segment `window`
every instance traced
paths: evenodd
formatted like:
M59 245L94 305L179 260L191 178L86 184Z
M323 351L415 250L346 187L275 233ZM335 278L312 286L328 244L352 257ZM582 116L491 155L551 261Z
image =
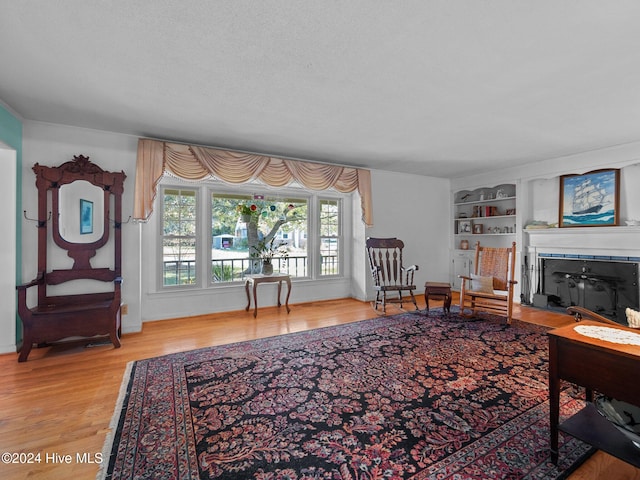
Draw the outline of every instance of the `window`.
M308 199L301 197L276 197L230 194L214 192L211 195L211 215L212 235L211 258L211 283L239 281L247 274L260 273L261 263L257 257L260 244L272 245L276 252L273 259L274 273L287 273L294 277L307 277L309 273L307 267L307 244L306 240L308 203Z
M231 186L215 182L202 183L197 186L163 185L157 201L161 202L161 273L160 288L202 288L242 282L246 276L260 272L263 264L254 247L270 242L277 251L272 262L274 273L286 273L297 279L313 279L344 275L342 229L344 202L349 196L336 193L334 198L323 191L323 197L303 189L292 188L282 189L275 193L260 185ZM263 194L255 194L256 187L268 190Z
M162 286L178 286L195 284L197 280L196 245L197 233L197 191L193 189L186 189L164 188L161 195L162 203Z
M327 275L337 275L341 273L340 268L341 264L340 259L341 230L340 205L340 200L329 200L323 199L319 201L320 209L320 219L319 223L320 237L320 274L324 276Z

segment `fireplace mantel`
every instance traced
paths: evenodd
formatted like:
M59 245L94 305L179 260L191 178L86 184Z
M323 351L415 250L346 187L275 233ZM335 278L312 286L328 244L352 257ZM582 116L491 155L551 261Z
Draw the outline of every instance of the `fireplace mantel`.
M609 227L580 227L539 229L525 230L525 237L528 241L526 249L526 274L529 280L529 287L528 292L524 292L528 299L533 299L541 283L541 258L558 258L630 262L640 263L640 226L611 226Z
M540 229L524 230L528 237L529 253L557 253L583 255L596 255L630 257L640 257L640 226L617 226L615 227L581 227Z

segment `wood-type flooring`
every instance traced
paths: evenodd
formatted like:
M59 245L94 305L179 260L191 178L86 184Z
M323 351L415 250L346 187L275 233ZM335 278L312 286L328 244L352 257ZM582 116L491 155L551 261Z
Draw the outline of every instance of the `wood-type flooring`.
M3 461L0 465L0 478L9 480L66 478L93 479L98 471L98 461L114 410L126 365L130 361L199 348L242 341L363 320L376 315L370 304L351 299L336 300L292 305L290 314L282 307L261 307L256 318L244 310L153 322L144 323L143 332L123 335L121 349L115 349L109 344L87 347L80 342L33 349L26 363L17 363L17 354L0 355L0 450L3 454ZM602 452L598 452L570 476L572 480L598 479L617 480L640 480L640 471ZM560 326L574 321L570 316L545 310L516 306L514 316L520 320L551 326ZM397 306L389 306L388 314L398 313ZM418 298L420 309L425 307L421 294ZM442 303L430 301L432 308Z

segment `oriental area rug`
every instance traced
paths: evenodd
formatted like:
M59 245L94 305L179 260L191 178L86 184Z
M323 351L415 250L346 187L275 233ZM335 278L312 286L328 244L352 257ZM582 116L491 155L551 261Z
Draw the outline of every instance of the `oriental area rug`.
M407 313L258 340L195 350L130 363L114 418L112 436L105 445L105 462L98 478L117 479L369 480L382 479L562 479L593 452L590 446L561 433L558 467L549 459L548 362L546 328L515 321L509 326L500 318L462 319L455 312L446 317L439 308L429 314ZM561 421L582 407L583 392L567 387L561 395Z

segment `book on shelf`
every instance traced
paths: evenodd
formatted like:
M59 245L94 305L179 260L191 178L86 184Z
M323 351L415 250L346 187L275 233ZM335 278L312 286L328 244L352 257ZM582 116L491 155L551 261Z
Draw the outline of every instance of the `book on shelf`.
M473 217L477 218L481 217L485 217L498 216L498 208L495 206L484 205L486 206L474 206Z

